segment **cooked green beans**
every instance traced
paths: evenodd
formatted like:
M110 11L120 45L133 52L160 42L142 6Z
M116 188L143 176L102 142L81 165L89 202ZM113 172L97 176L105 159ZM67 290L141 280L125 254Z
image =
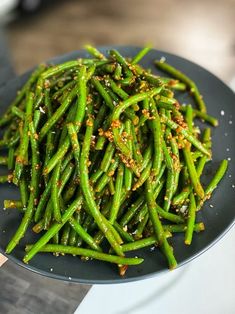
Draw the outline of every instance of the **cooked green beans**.
M206 112L206 106L196 84L191 79L181 72L172 66L166 63L167 62L156 61L155 63L158 68L168 73L174 77L174 78L178 79L182 82L185 83L194 97L197 103L198 107L202 112Z
M85 259L91 258L118 264L120 274L124 275L127 265L138 265L144 261L140 258L130 258L125 256L125 252L136 250L152 245L157 245L167 259L170 270L178 266L170 242L175 233L182 233L182 244L191 244L196 232L204 231L204 223L197 223L197 212L210 197L226 172L228 162L224 159L207 187L203 186L200 180L205 165L211 158L212 153L211 149L210 128L205 129L202 139L197 131L196 117L215 126L219 125L217 119L207 114L205 104L195 83L189 78L171 66L165 63L156 63L158 68L169 73L174 78L157 76L141 67L138 63L149 52L150 46L140 50L134 58L128 60L116 50L112 50L105 55L88 44L85 49L92 55L90 59L73 60L53 66L41 66L32 75L19 93L7 112L0 120L0 127L5 127L0 143L0 149L8 148L8 154L0 156L0 165L7 166L12 173L0 177L0 183L13 183L20 187L20 200L5 200L4 205L5 209L16 208L22 219L17 230L7 246L6 252L10 253L29 230L30 223L34 221L36 225L31 229L40 236L34 244L26 246L26 254L23 259L26 264L39 252L78 255ZM198 109L180 104L177 98L178 93L188 91L192 94L196 101Z

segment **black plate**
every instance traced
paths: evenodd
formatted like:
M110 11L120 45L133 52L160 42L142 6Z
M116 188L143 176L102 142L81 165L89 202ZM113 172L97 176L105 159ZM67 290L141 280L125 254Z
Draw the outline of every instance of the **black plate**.
M222 159L232 158L226 175L213 195L198 215L198 221L204 221L206 228L205 232L195 235L191 246L184 246L183 235L178 234L171 240L178 263L182 265L196 257L206 250L225 234L234 223L235 213L235 179L235 163L232 159L235 155L235 134L234 129L235 105L235 95L223 82L203 68L189 61L174 55L160 51L152 50L142 62L143 66L156 72L152 62L157 58L166 57L168 62L183 71L196 81L204 97L209 112L219 119L219 127L212 130L213 148L213 160L206 169L206 174L203 178L204 183L208 182ZM56 257L50 254L38 254L27 266L21 262L24 252L24 244L33 243L36 239L32 232L28 232L20 244L8 258L26 268L39 274L58 279L83 283L95 284L100 283L119 283L138 280L153 276L168 270L166 261L158 249L153 251L148 248L137 251L129 255L142 257L146 260L139 266L129 267L125 277L121 279L114 265L97 261L82 262L79 258L70 256ZM14 210L4 211L0 210L0 251L4 253L4 249L18 226L21 216ZM4 112L10 102L15 96L16 92L26 80L30 72L8 82L0 89L0 113ZM18 195L17 189L9 185L1 185L0 190L0 206L3 207L3 199L17 199ZM77 51L49 60L53 63L59 63L79 57L89 57L85 51ZM115 47L125 56L132 57L138 52L140 48L134 47ZM192 101L184 94L180 96L180 100L185 102ZM104 53L114 47L103 47L99 49ZM221 115L222 109L225 114Z

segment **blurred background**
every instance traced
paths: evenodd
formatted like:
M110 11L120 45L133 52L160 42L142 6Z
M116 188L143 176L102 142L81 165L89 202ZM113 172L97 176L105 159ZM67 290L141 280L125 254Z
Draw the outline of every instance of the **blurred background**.
M212 0L122 0L116 1L110 0L0 0L0 72L3 77L2 83L7 80L12 73L21 74L33 66L54 56L80 49L86 43L97 45L133 45L142 46L150 42L155 49L164 50L182 56L203 66L229 84L235 75L235 0L216 1ZM16 313L20 314L37 313L73 313L76 308L90 287L60 282L38 276L20 268L8 261L0 270L0 313ZM7 62L11 62L12 70L7 73L3 71Z
M200 64L227 82L231 80L235 72L235 0L216 1L212 0L199 0L195 1L189 0L121 0L117 1L111 0L46 0L0 0L0 20L4 23L14 66L17 73L21 73L34 65L51 57L81 48L84 43L91 43L95 45L118 44L137 45L142 46L147 43L152 43L153 47L180 55Z

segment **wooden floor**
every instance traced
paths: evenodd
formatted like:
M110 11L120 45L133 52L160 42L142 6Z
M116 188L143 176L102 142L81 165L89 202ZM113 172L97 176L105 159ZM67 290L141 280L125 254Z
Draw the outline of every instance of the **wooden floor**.
M22 73L34 65L54 56L81 48L84 43L92 43L96 45L115 44L128 44L141 46L150 42L155 48L168 51L185 57L198 63L210 70L229 83L235 72L235 39L234 35L235 23L234 15L235 7L235 0L216 1L212 0L199 0L195 1L187 0L121 0L117 1L111 0L56 0L57 5L53 4L34 17L18 19L6 27L13 60L17 72ZM23 314L55 313L62 314L72 313L89 288L88 286L68 284L44 278L24 270L9 262L0 269L0 313Z
M40 276L24 269L16 265L9 261L2 266L0 270L0 314L72 314L75 310L91 286L81 285L59 281Z

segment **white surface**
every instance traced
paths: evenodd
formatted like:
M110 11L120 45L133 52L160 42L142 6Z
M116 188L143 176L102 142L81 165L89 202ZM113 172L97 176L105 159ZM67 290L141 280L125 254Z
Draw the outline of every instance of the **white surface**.
M146 314L150 313L163 314L235 314L235 251L234 247L235 241L235 228L233 227L220 241L209 250L199 257L190 263L172 272L150 279L132 283L117 285L94 285L75 312L75 314L86 314L90 313L101 314Z
M18 0L0 0L0 16L2 16L7 13L11 10L17 6L18 2Z
M0 0L0 26L5 24L8 23L14 19L16 15L13 11L17 6L18 2L18 0Z

